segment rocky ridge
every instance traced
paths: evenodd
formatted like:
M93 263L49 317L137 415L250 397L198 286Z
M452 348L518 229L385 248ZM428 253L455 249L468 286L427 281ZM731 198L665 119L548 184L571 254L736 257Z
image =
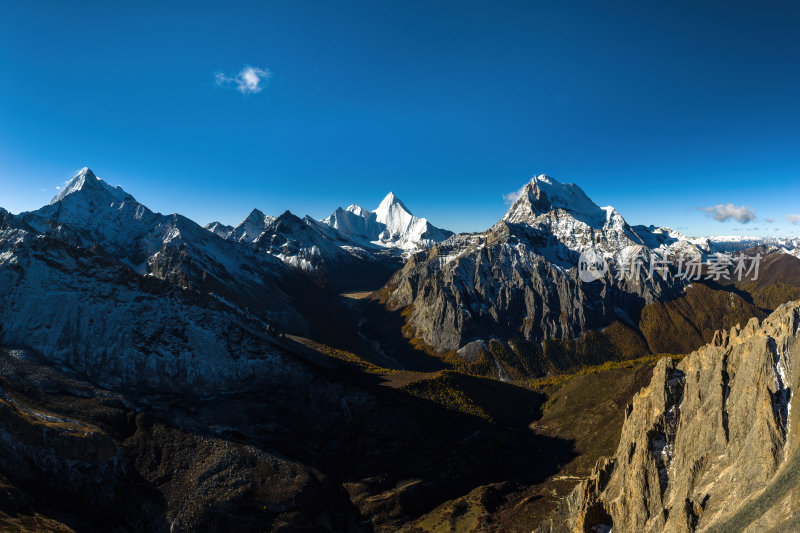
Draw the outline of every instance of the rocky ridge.
M800 370L796 354L800 329L800 301L780 307L760 324L754 317L745 327L717 332L713 342L676 363L666 357L657 365L650 385L638 393L626 410L621 439L614 457L599 460L589 480L581 482L537 532L607 531L638 532L735 531L765 531L776 525L797 522L795 501L800 491L796 476L798 414L792 407L795 377Z

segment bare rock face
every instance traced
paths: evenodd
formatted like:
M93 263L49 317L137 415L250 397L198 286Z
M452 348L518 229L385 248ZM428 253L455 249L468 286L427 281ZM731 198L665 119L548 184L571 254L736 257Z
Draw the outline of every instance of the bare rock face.
M667 357L658 363L650 385L638 393L627 410L621 440L613 458L600 461L589 479L579 484L547 521L540 525L537 532L598 531L647 532L726 531L762 531L793 518L792 500L799 494L800 481L796 475L797 414L791 410L794 378L800 370L796 355L800 318L800 301L782 306L760 324L753 318L744 328L718 332L713 342L676 363Z

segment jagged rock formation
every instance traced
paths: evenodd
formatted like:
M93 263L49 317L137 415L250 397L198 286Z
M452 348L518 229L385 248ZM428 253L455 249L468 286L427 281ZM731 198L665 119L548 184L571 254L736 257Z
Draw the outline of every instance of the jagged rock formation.
M456 350L473 341L496 336L503 340L518 337L534 342L550 339L573 338L618 319L628 321L645 305L679 295L684 285L658 262L668 253L698 248L691 242L670 237L660 229L639 227L635 230L611 207L599 208L575 184L562 184L546 176L538 176L526 185L503 219L485 233L454 236L425 252L414 255L381 291L381 300L390 310L405 309L407 324L412 335L437 351ZM577 267L581 252L595 252L609 266L600 280L589 283L581 281ZM633 258L639 256L642 265L631 278L620 275ZM647 280L651 264L654 276Z
M252 243L262 235L266 228L276 218L265 214L258 209L254 209L239 225L230 229L225 238L241 242L245 242ZM216 234L224 234L228 227L211 224L213 225L205 227Z
M800 371L797 337L800 332L800 301L782 306L761 323L752 318L745 327L718 332L713 342L676 363L667 357L658 363L650 385L637 394L627 409L621 438L614 457L599 461L590 479L581 482L550 518L538 527L537 532L610 531L630 532L761 531L796 519L794 500L800 492L797 475L798 415L791 410L796 377Z

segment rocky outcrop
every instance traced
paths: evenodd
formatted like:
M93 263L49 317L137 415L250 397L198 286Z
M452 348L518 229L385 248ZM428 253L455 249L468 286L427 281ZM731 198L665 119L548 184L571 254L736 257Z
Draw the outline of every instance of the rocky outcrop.
M626 410L626 417L617 451L612 458L599 461L589 480L580 483L549 519L539 526L537 532L610 531L631 532L762 531L793 518L792 500L800 491L796 475L797 411L791 412L795 378L800 370L796 354L800 320L800 301L782 306L760 324L757 318L751 319L746 326L716 333L714 341L677 363L666 357L657 365L650 385L637 394Z

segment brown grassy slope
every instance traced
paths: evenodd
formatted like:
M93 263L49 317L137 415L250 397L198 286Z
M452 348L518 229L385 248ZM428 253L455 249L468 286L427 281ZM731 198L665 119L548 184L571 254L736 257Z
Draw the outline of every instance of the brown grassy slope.
M800 286L800 258L795 257L784 253L776 252L767 255L760 261L758 279L755 281L761 286L765 286L777 283L784 283L797 286Z
M641 356L650 353L646 340L638 330L620 321L616 321L603 329L603 333L608 339L611 344L615 347L619 354L620 359L625 360L633 359Z
M492 422L497 422L508 425L525 426L535 419L541 416L541 407L545 400L544 394L521 387L491 379L472 376L446 370L429 379L418 380L402 387L404 392L432 401L448 409L480 417Z
M721 329L729 329L738 323L744 326L751 317L763 318L768 314L732 291L716 290L701 284L694 284L680 297L672 301L654 303L645 307L642 312L639 327L648 344L650 351L654 353L688 353L711 341L716 330Z
M745 283L737 284L737 288L743 292L748 294L755 305L768 311L772 311L784 303L800 299L800 286L779 282L766 286L750 282L752 283Z
M768 311L772 311L780 305L789 301L800 299L800 258L781 253L773 253L766 256L762 261L759 268L758 280L745 280L735 283L736 288L749 296L754 304Z

